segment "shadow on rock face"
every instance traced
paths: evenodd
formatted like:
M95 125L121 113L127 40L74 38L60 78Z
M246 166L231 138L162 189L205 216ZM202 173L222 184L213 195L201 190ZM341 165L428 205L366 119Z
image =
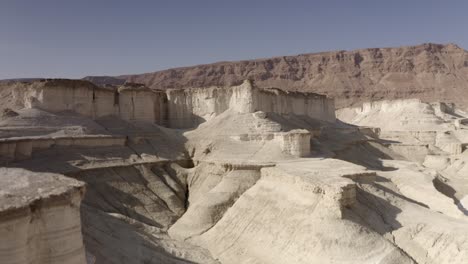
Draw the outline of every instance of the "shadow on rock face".
M312 142L311 148L317 150L322 153L328 153L327 156L329 156L363 166L372 170L389 171L398 170L396 168L383 165L383 160L404 159L402 156L395 153L391 150L384 146L382 141L372 134L364 133L355 126L340 122L336 126L326 127L322 130L321 135L316 142Z
M364 190L357 188L356 198L358 202L350 208L344 209L343 216L344 218L368 227L382 235L393 232L403 226L397 221L397 215L402 212L398 207L394 206L388 201ZM379 186L379 188L383 186Z
M455 204L458 208L463 214L468 216L468 210L462 205L460 200L456 197L456 191L453 187L446 183L442 177L435 177L433 181L434 187L440 192L453 200Z
M397 216L403 211L401 209L391 203L390 201L382 198L388 196L405 201L425 208L429 208L427 205L409 198L378 183L374 183L370 186L363 188L359 184L356 193L357 203L349 208L345 208L343 214L344 218L368 227L382 235L389 233L390 234L394 231L402 227L401 223L397 220ZM377 176L377 182L387 182L390 180ZM383 197L376 195L377 193L383 193ZM374 193L369 192L369 188L376 192Z
M87 251L93 255L97 263L173 263L177 264L208 263L216 263L207 251L198 247L173 240L157 228L143 224L132 219L130 220L124 216L120 215L111 215L100 210L84 205L82 210L83 233Z

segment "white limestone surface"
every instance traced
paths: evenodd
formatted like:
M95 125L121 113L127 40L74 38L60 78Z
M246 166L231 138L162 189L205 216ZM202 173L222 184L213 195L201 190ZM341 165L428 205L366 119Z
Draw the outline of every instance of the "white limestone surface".
M42 264L58 264L62 263L79 264L85 263L85 254L81 232L80 213L80 203L84 193L84 184L78 181L70 179L58 174L46 173L35 173L22 169L14 169L0 168L0 214L0 263L9 264L25 263Z

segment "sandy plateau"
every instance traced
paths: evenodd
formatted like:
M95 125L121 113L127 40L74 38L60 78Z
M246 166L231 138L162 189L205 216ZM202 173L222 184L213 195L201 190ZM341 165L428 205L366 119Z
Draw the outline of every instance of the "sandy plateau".
M428 263L466 264L468 260L468 114L452 103L423 102L418 99L368 102L356 107L335 110L334 99L319 94L258 87L250 80L236 86L157 90L134 84L100 87L84 80L41 80L28 83L1 83L0 157L0 264L32 263L36 264L57 263L221 263L225 264L344 263Z

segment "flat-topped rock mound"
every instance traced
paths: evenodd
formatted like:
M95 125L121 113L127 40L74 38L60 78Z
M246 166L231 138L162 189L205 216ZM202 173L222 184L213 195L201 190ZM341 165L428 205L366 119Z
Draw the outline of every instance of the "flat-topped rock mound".
M15 111L15 115L4 116L0 121L0 138L28 136L55 136L66 135L70 136L89 135L106 135L110 133L102 126L90 119L69 111L65 111L60 113L52 113L37 109L29 109L26 108Z
M0 168L1 177L0 178L0 184L2 187L0 193L0 213L4 214L10 211L30 207L34 207L37 202L47 199L54 199L59 202L62 196L62 198L75 192L84 192L84 183L70 178L64 177L63 175L51 173L36 173L23 169Z
M429 104L431 103L425 103L418 99L411 99L407 100L398 100L392 101L388 100L365 103L362 106L353 108L346 108L338 110L337 114L341 120L357 125L362 126L378 127L382 130L395 131L428 131L453 129L454 121L458 115L455 111L455 107L453 104L439 103Z
M0 256L0 263L67 263L78 264L85 263L85 251L82 239L80 219L80 204L85 192L84 183L58 174L34 172L15 168L0 168Z
M467 215L468 180L465 176L467 171L468 139L468 127L462 124L468 114L456 108L453 104L441 103L425 103L414 99L410 100L384 101L367 103L357 108L347 108L337 111L338 118L355 125L362 126L375 127L375 136L381 139L384 144L397 153L401 155L403 159L411 160L419 163L430 170L434 170L433 185L451 200L459 209L450 209L452 215L456 215L453 211ZM407 171L405 175L411 175Z

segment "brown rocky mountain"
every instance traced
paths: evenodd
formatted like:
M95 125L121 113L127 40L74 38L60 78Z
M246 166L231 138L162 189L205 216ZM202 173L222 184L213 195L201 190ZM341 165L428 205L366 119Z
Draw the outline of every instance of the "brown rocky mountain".
M468 52L454 44L421 44L423 45L392 48L375 48L350 51L339 51L316 53L232 62L220 62L211 64L171 69L150 73L113 77L85 77L98 84L109 83L117 83L122 80L141 83L155 89L236 85L246 78L253 79L258 87L277 87L282 89L314 92L328 95L336 99L337 107L349 106L365 101L385 99L419 98L425 101L444 101L456 103L464 108L468 108Z

